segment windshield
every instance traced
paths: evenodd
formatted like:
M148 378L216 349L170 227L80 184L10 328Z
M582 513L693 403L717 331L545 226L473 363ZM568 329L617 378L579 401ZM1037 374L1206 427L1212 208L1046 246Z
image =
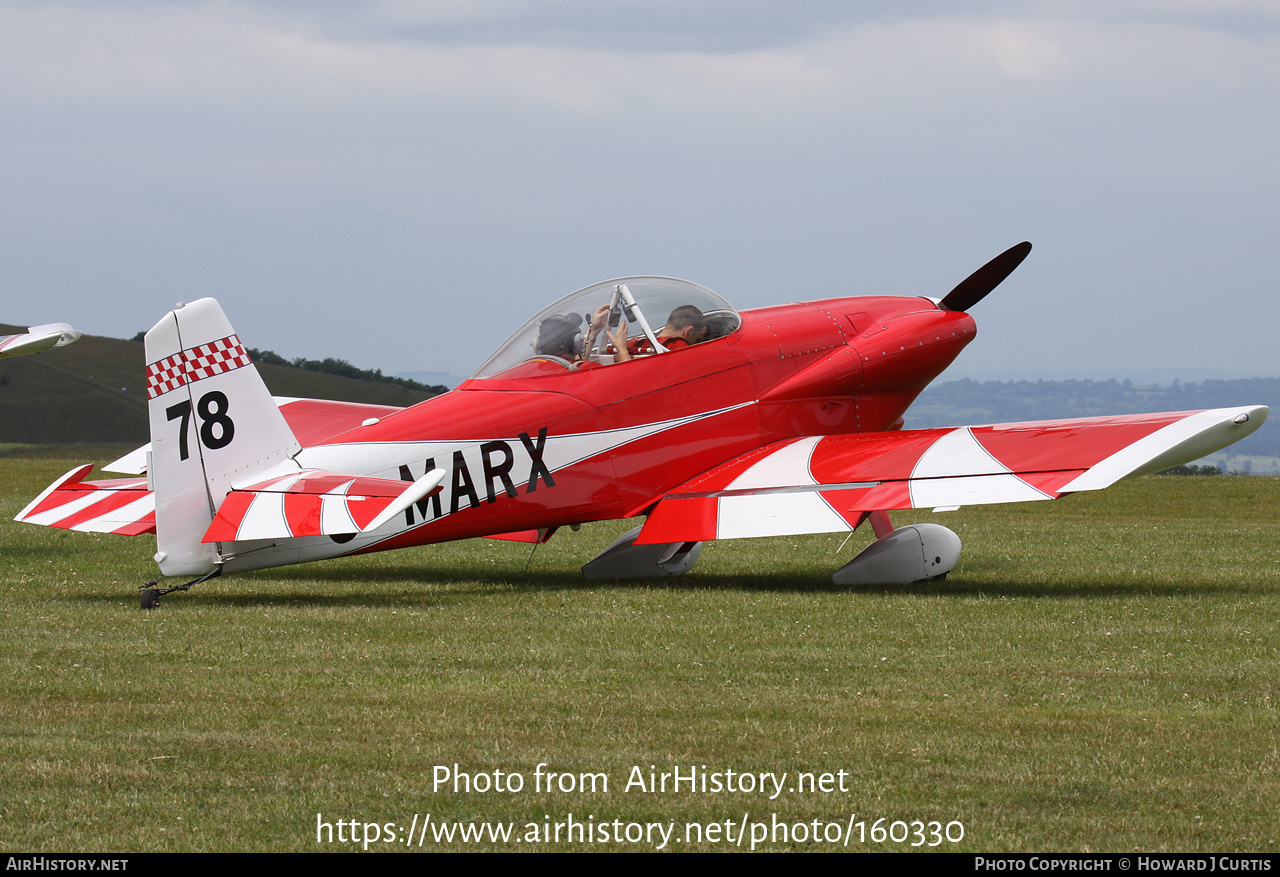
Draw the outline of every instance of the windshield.
M705 332L698 334L698 341L713 340L735 331L741 323L738 314L724 299L705 287L680 279L652 276L637 276L610 280L578 290L541 311L517 330L471 377L483 378L497 375L532 358L545 358L575 367L581 362L612 363L616 357L607 337L608 324L593 338L591 331L592 315L601 307L611 308L610 314L620 325L625 324L628 338L657 340L660 347L663 330L678 309L684 314L690 305L698 310L705 321Z

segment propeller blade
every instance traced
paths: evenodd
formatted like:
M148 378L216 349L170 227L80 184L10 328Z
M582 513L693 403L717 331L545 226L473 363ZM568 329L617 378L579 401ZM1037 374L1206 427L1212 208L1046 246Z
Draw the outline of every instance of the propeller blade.
M939 305L941 309L953 311L966 312L992 291L1012 273L1026 257L1032 249L1032 243L1024 241L1003 252L978 269L949 292Z

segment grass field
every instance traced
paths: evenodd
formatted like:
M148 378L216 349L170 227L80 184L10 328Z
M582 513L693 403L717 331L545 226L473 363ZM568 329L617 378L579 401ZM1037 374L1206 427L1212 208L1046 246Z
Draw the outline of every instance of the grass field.
M12 516L69 463L7 458L0 465L0 847L7 851L338 850L362 845L317 843L317 821L395 824L405 833L413 819L510 822L522 838L529 822L676 823L669 849L727 849L728 841L684 842L684 823L798 822L865 826L849 849L911 849L912 841L871 843L876 819L963 824L963 840L936 849L996 851L1274 851L1280 822L1280 660L1280 479L1147 477L1097 495L928 516L956 529L966 546L959 566L945 582L908 587L834 588L826 578L871 536L749 540L708 545L695 571L675 583L602 585L583 583L577 569L624 528L604 524L559 534L530 558L530 546L481 540L227 578L165 599L154 613L138 609L137 585L154 573L152 540L70 533L11 523ZM653 771L788 772L783 793L626 790L633 765L647 777ZM521 775L520 793L435 789L437 765L471 772ZM546 771L606 774L609 790L535 791L538 764ZM652 849L657 843L461 843L420 849ZM841 772L847 791L794 791L795 772ZM840 849L832 843L783 842L776 833L761 848Z

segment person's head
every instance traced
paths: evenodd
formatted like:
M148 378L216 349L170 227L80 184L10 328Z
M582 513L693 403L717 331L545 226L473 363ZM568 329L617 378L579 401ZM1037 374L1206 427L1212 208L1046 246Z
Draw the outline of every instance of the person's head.
M580 315L571 313L567 315L557 315L544 319L540 325L535 348L537 353L555 356L572 361L581 353L583 341L580 329L582 319Z
M705 340L708 328L706 319L698 308L692 305L685 305L676 308L672 311L664 328L664 334L668 337L676 337L681 338L691 344L695 344Z

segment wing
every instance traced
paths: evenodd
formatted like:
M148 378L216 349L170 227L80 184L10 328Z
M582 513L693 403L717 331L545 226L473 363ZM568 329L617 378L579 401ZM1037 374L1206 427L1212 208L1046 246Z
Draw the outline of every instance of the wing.
M65 323L54 323L29 328L27 333L11 335L0 335L0 358L38 353L52 348L66 346L81 338L81 333Z
M1074 492L1102 489L1124 478L1154 472L1203 457L1252 433L1267 419L1267 407L1238 408L791 439L767 445L728 462L666 494L654 507L636 542L646 544L854 530L869 511L910 508L954 509L964 505L1049 500Z

